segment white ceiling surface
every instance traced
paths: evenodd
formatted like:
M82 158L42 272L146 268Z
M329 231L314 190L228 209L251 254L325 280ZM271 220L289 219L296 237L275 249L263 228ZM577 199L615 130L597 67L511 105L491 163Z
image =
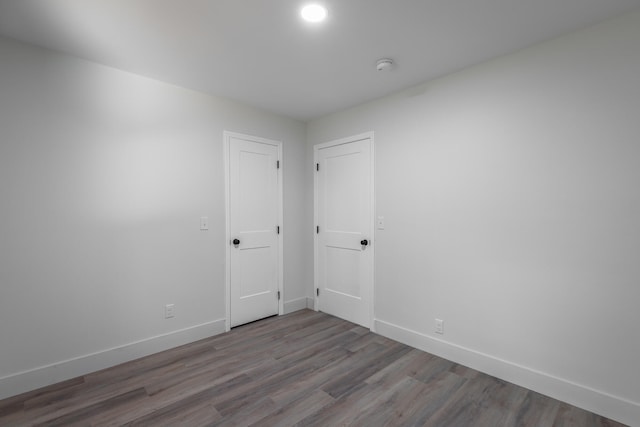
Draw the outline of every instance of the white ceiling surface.
M298 13L305 0L0 0L0 34L192 89L233 99L280 114L303 120L308 120L394 92L629 11L640 6L640 0L322 0L330 12L327 21L321 25L302 22ZM382 57L392 57L397 64L391 72L376 72L375 62Z

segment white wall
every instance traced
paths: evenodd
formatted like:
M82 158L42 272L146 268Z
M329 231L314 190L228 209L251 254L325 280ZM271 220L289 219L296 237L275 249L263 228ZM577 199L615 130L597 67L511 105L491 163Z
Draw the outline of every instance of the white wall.
M310 235L303 230L306 192L303 170L306 148L305 124L230 102L5 39L0 39L0 324L0 398L147 353L224 331L225 304L224 267L225 251L223 165L223 129L284 141L285 302L305 301L313 279L304 267L312 252ZM166 303L175 303L176 317L165 321L163 309ZM210 231L199 231L199 216L209 216Z
M467 70L399 94L311 122L306 129L303 124L230 102L0 38L0 397L166 347L221 331L224 308L224 205L222 147L223 129L285 141L285 301L294 302L311 295L312 144L373 130L375 134L377 215L385 215L387 228L376 235L376 328L382 333L630 424L640 424L640 310L636 309L640 298L640 167L640 13L635 13ZM165 321L162 310L165 303L176 303L177 318ZM433 334L434 317L445 319L445 336ZM210 231L199 232L199 216L210 216Z
M386 217L386 230L376 232L375 318L377 331L633 425L640 425L640 195L640 13L635 13L486 63L392 96L310 122L307 130L309 150L318 143L368 131L375 131L377 214ZM434 335L434 318L445 319L445 335Z

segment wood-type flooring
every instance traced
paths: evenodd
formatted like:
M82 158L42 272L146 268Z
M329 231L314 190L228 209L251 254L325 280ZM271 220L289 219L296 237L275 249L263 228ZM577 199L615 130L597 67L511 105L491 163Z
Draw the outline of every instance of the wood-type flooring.
M621 426L621 424L372 333L364 328L326 314L305 310L283 316L270 318L234 329L230 332L0 401L0 426L7 426L292 426L429 426L433 427L500 426Z

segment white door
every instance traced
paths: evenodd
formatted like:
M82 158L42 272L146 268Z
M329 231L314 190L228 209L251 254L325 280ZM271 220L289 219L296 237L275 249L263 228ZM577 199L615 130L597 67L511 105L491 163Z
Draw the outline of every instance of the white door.
M279 142L225 132L225 140L228 152L228 254L228 325L233 327L279 313L281 265L280 238L281 226L280 222L281 214L280 155L281 147Z
M315 248L316 262L315 271L317 288L316 293L317 309L370 328L372 307L373 281L373 190L372 134L367 134L320 145L315 147L316 170L315 189L316 243Z

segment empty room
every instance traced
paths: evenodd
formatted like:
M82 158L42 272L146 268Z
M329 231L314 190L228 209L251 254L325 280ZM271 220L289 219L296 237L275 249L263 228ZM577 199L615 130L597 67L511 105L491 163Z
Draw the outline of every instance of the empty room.
M0 0L0 426L446 426L640 426L640 0Z

